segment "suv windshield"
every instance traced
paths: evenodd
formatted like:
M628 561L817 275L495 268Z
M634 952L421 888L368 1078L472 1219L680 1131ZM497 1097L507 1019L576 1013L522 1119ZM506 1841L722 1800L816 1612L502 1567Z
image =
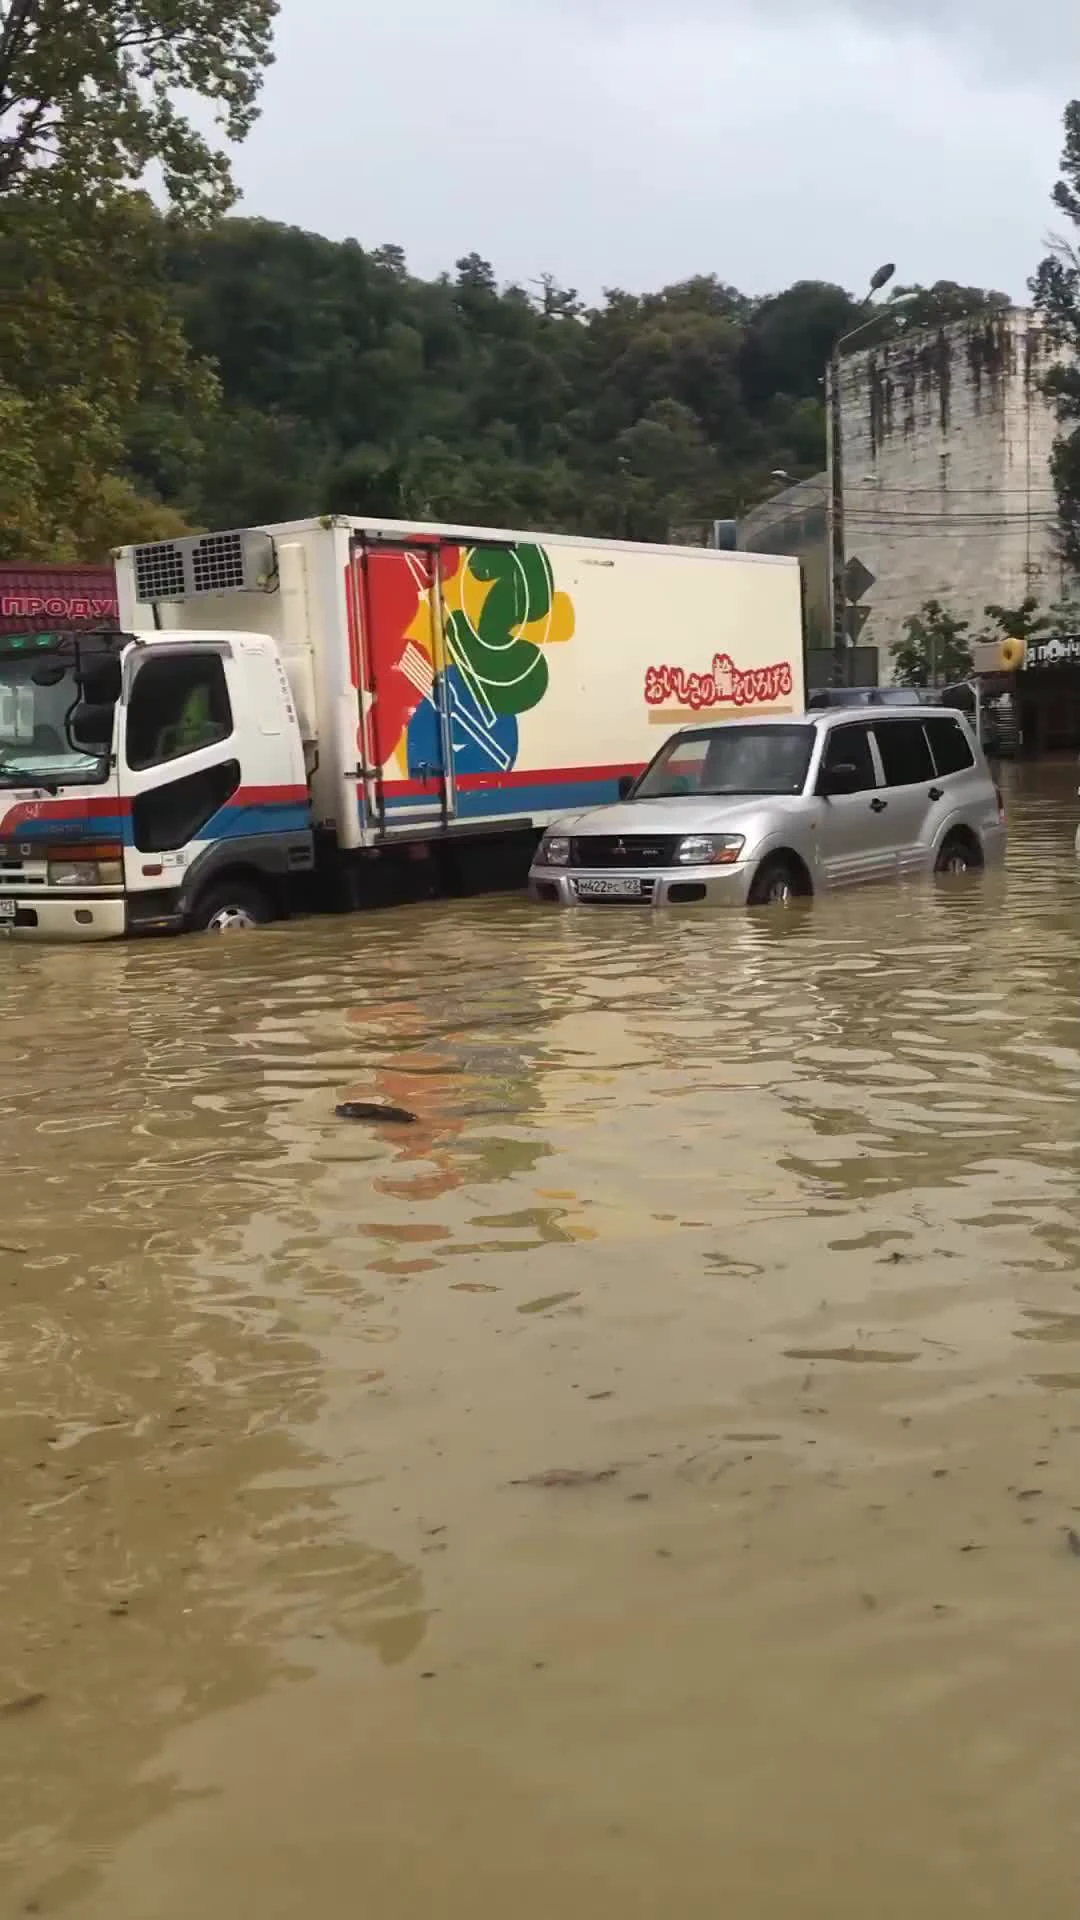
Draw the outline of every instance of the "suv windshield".
M730 723L722 727L682 733L666 743L642 777L633 793L633 800L689 796L710 796L751 794L800 794L804 788L814 741L814 729L803 725L776 725L758 726Z
M35 642L15 648L0 641L0 787L97 783L107 778L112 738L112 712L119 689L119 666L116 658L96 649L69 645L52 649Z

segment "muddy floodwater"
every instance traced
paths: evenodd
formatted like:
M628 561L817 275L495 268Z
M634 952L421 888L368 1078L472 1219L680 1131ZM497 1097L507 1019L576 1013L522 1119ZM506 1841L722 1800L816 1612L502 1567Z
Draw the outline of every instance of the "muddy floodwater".
M784 914L549 913L504 896L234 937L75 951L0 947L0 1915L63 1914L74 1920L506 1920L911 1920L1073 1920L1080 1825L1080 873L1074 854L1076 768L1014 773L1010 865L1004 877L862 892ZM411 1128L342 1123L332 1109L348 1100L387 1100L419 1115Z

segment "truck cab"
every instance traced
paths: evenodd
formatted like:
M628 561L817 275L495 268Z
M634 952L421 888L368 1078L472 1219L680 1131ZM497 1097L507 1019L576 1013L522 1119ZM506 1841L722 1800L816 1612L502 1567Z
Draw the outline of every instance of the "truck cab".
M109 631L0 636L0 929L12 935L100 940L140 931L246 927L275 917L287 904L295 877L313 866L313 836L304 751L290 688L273 640L257 633Z

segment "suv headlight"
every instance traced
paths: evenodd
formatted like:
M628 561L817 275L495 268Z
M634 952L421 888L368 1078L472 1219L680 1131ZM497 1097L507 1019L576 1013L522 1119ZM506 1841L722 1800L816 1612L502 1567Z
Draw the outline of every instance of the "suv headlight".
M683 838L678 849L678 863L693 865L718 864L734 864L738 860L745 843L744 837L740 835L723 834L719 835L696 835Z
M561 834L545 834L537 853L537 863L541 865L556 866L565 866L569 863L571 844L569 837Z

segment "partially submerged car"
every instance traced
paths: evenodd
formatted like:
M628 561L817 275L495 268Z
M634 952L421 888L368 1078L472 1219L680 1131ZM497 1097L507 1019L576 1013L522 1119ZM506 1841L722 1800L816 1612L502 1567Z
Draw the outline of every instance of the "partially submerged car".
M934 708L906 711L880 708L854 716L849 709L825 709L797 718L772 718L687 727L670 738L617 804L564 817L544 833L529 874L532 899L565 906L618 903L658 906L702 903L744 905L781 904L834 887L929 871L958 873L997 864L1005 857L1006 829L1003 804L980 747L963 715Z

